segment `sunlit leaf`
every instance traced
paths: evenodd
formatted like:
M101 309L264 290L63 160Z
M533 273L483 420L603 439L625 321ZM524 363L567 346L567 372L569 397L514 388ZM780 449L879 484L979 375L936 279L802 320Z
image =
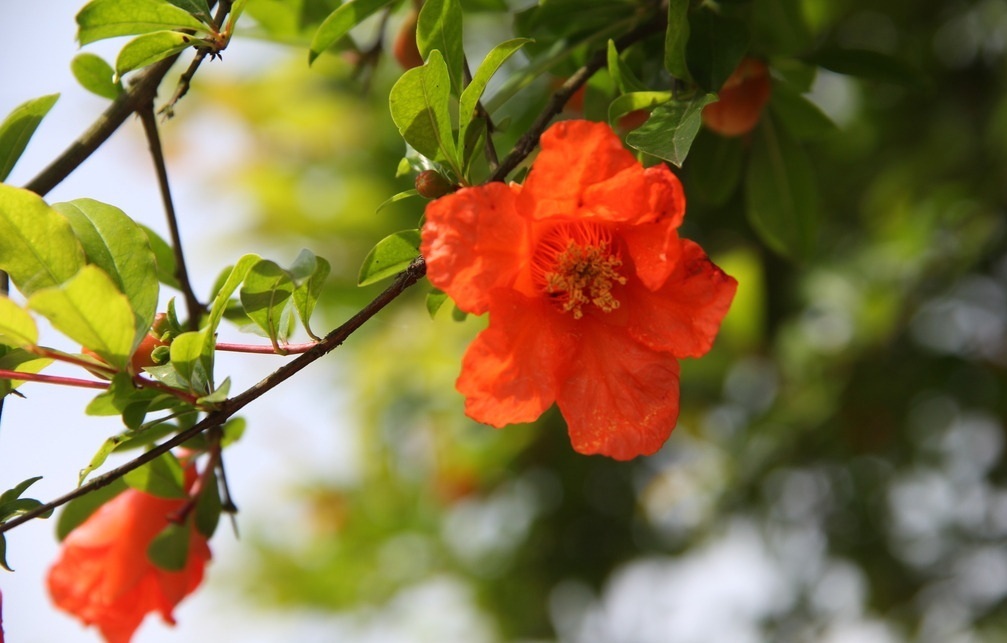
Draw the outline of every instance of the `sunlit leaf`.
M169 452L164 454L145 464L127 473L123 477L124 482L131 488L159 497L172 499L185 498L186 494L183 486L184 482L184 471L177 458Z
M178 29L190 29L198 31L206 31L206 27L186 10L164 0L130 0L126 3L121 0L92 0L76 16L78 27L78 40L81 45L110 37L140 34L163 30Z
M614 123L621 116L634 111L644 109L648 110L671 100L672 96L672 92L662 92L645 91L639 92L626 93L617 97L610 103L608 111L608 119L610 123Z
M175 31L160 31L139 36L127 43L122 49L117 57L115 65L116 74L119 79L126 73L141 68L159 61L183 50L199 41L194 37Z
M16 347L25 347L35 345L38 340L38 329L33 319L25 310L5 296L0 295L0 343Z
M75 56L71 63L71 70L80 85L87 90L99 96L110 99L114 99L124 91L122 85L115 77L115 71L110 64L98 55L88 52L84 52Z
M420 230L405 230L390 235L381 240L366 256L360 270L358 281L358 286L365 286L395 275L405 269L417 255L420 244Z
M474 117L476 107L484 92L488 83L505 61L523 46L532 41L524 38L517 38L500 43L488 53L473 76L471 83L462 92L459 103L459 140L464 142L468 128Z
M658 105L644 125L629 133L626 138L627 144L639 150L670 162L680 167L685 160L694 139L700 128L702 110L704 106L716 100L716 95L698 95L691 100L671 101Z
M269 337L275 348L288 337L292 319L291 315L292 311L291 300L295 286L291 275L273 261L261 260L252 267L241 286L239 297L246 313Z
M0 343L0 369L11 371L29 373L39 373L54 361L49 358L41 358L22 349L13 349ZM0 397L5 396L22 384L25 380L16 380L0 379Z
M416 189L410 189L398 193L383 202L377 207L376 212L381 212L385 207L402 200L420 195ZM412 171L408 159L402 159L400 163L404 163L406 166L406 174Z
M444 60L439 51L434 49L425 65L404 72L392 88L389 99L392 118L406 143L431 160L447 162L460 174L458 161L449 112L450 82Z
M808 158L802 146L770 118L764 118L756 130L749 160L745 186L748 218L766 245L778 253L795 260L807 260L813 255L817 243L818 207L815 177Z
M207 338L208 332L205 328L199 331L183 333L174 338L170 346L171 364L187 387L192 391L199 394L209 394L212 380L213 348L212 339L208 342Z
M105 272L96 266L87 265L73 277L60 286L37 291L28 300L29 308L46 317L55 328L80 344L92 350L110 364L118 368L125 368L134 346L135 328L135 319L128 300Z
M90 199L79 199L66 203L58 203L51 206L67 218L83 247L89 263L95 264L104 271L127 297L133 310L136 321L136 343L140 341L152 324L158 303L159 289L155 258L145 231L121 210L113 206Z
M325 281L331 270L329 262L322 258L314 255L306 250L302 250L291 270L297 285L293 294L294 306L307 333L314 339L321 339L310 329L310 319L316 304L321 294ZM302 271L301 266L306 266Z
M351 0L341 5L326 18L319 27L311 41L309 56L309 65L323 52L348 34L351 29L367 18L386 6L392 4L393 0Z
M28 143L41 121L59 98L59 94L51 94L27 101L14 109L0 124L0 182L5 180L24 151Z
M463 70L465 63L465 56L462 45L463 41L462 12L458 0L425 0L419 12L417 24L416 43L422 58L426 60L434 49L439 50L443 56L454 94L459 96L463 83Z

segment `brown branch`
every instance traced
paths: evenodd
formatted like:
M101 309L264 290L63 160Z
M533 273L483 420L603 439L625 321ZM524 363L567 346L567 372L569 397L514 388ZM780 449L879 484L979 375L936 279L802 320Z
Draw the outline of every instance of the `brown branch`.
M422 257L418 257L407 269L402 272L388 288L342 325L332 331L314 347L278 369L262 380L240 394L221 403L218 408L201 421L134 459L93 479L89 482L60 497L39 506L0 525L0 534L44 514L90 492L103 487L207 430L219 426L240 410L312 363L338 347L365 323L425 275L426 267Z
M196 330L205 308L196 297L191 284L182 247L181 237L168 179L167 170L157 126L153 100L138 111L142 122L156 171L160 193L172 241L172 247L176 264L175 275L184 296L189 316L188 322L189 330Z
M537 147L541 135L549 125L554 117L561 113L564 106L572 95L595 73L607 65L607 49L601 49L593 55L587 63L571 75L561 87L555 91L543 110L531 126L517 142L512 150L500 163L487 182L502 181ZM665 30L665 21L656 19L638 26L617 40L615 44L620 51L628 46L653 34Z

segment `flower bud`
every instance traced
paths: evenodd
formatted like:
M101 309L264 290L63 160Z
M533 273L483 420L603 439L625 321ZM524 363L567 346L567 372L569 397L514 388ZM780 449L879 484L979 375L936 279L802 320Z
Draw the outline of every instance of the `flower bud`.
M417 175L415 182L415 187L419 194L424 197L430 199L436 199L455 191L457 186L453 185L442 175L434 170L425 170Z

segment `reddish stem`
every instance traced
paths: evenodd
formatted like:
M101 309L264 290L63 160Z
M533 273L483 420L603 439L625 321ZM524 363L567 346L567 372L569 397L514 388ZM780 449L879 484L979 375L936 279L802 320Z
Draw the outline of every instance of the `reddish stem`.
M93 389L108 389L109 385L107 382L80 379L60 376L46 375L14 371L0 369L0 379L6 380L31 381Z
M272 345L263 345L239 344L218 342L215 346L217 350L231 352L258 354L274 354L278 355L297 354L304 353L316 346L319 342L311 342L299 344L288 344L280 346L280 351L276 350Z

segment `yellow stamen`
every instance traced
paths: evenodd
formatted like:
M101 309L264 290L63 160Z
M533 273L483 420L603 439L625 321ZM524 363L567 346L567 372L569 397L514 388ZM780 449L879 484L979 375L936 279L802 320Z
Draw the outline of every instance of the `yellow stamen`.
M570 312L576 320L584 316L585 306L593 305L603 312L609 313L617 309L620 304L611 291L616 284L625 285L626 279L619 270L623 263L611 240L611 235L605 230L596 225L585 224L580 226L566 225L558 227L546 235L538 247L535 258L536 272L544 292L560 306L563 312Z

